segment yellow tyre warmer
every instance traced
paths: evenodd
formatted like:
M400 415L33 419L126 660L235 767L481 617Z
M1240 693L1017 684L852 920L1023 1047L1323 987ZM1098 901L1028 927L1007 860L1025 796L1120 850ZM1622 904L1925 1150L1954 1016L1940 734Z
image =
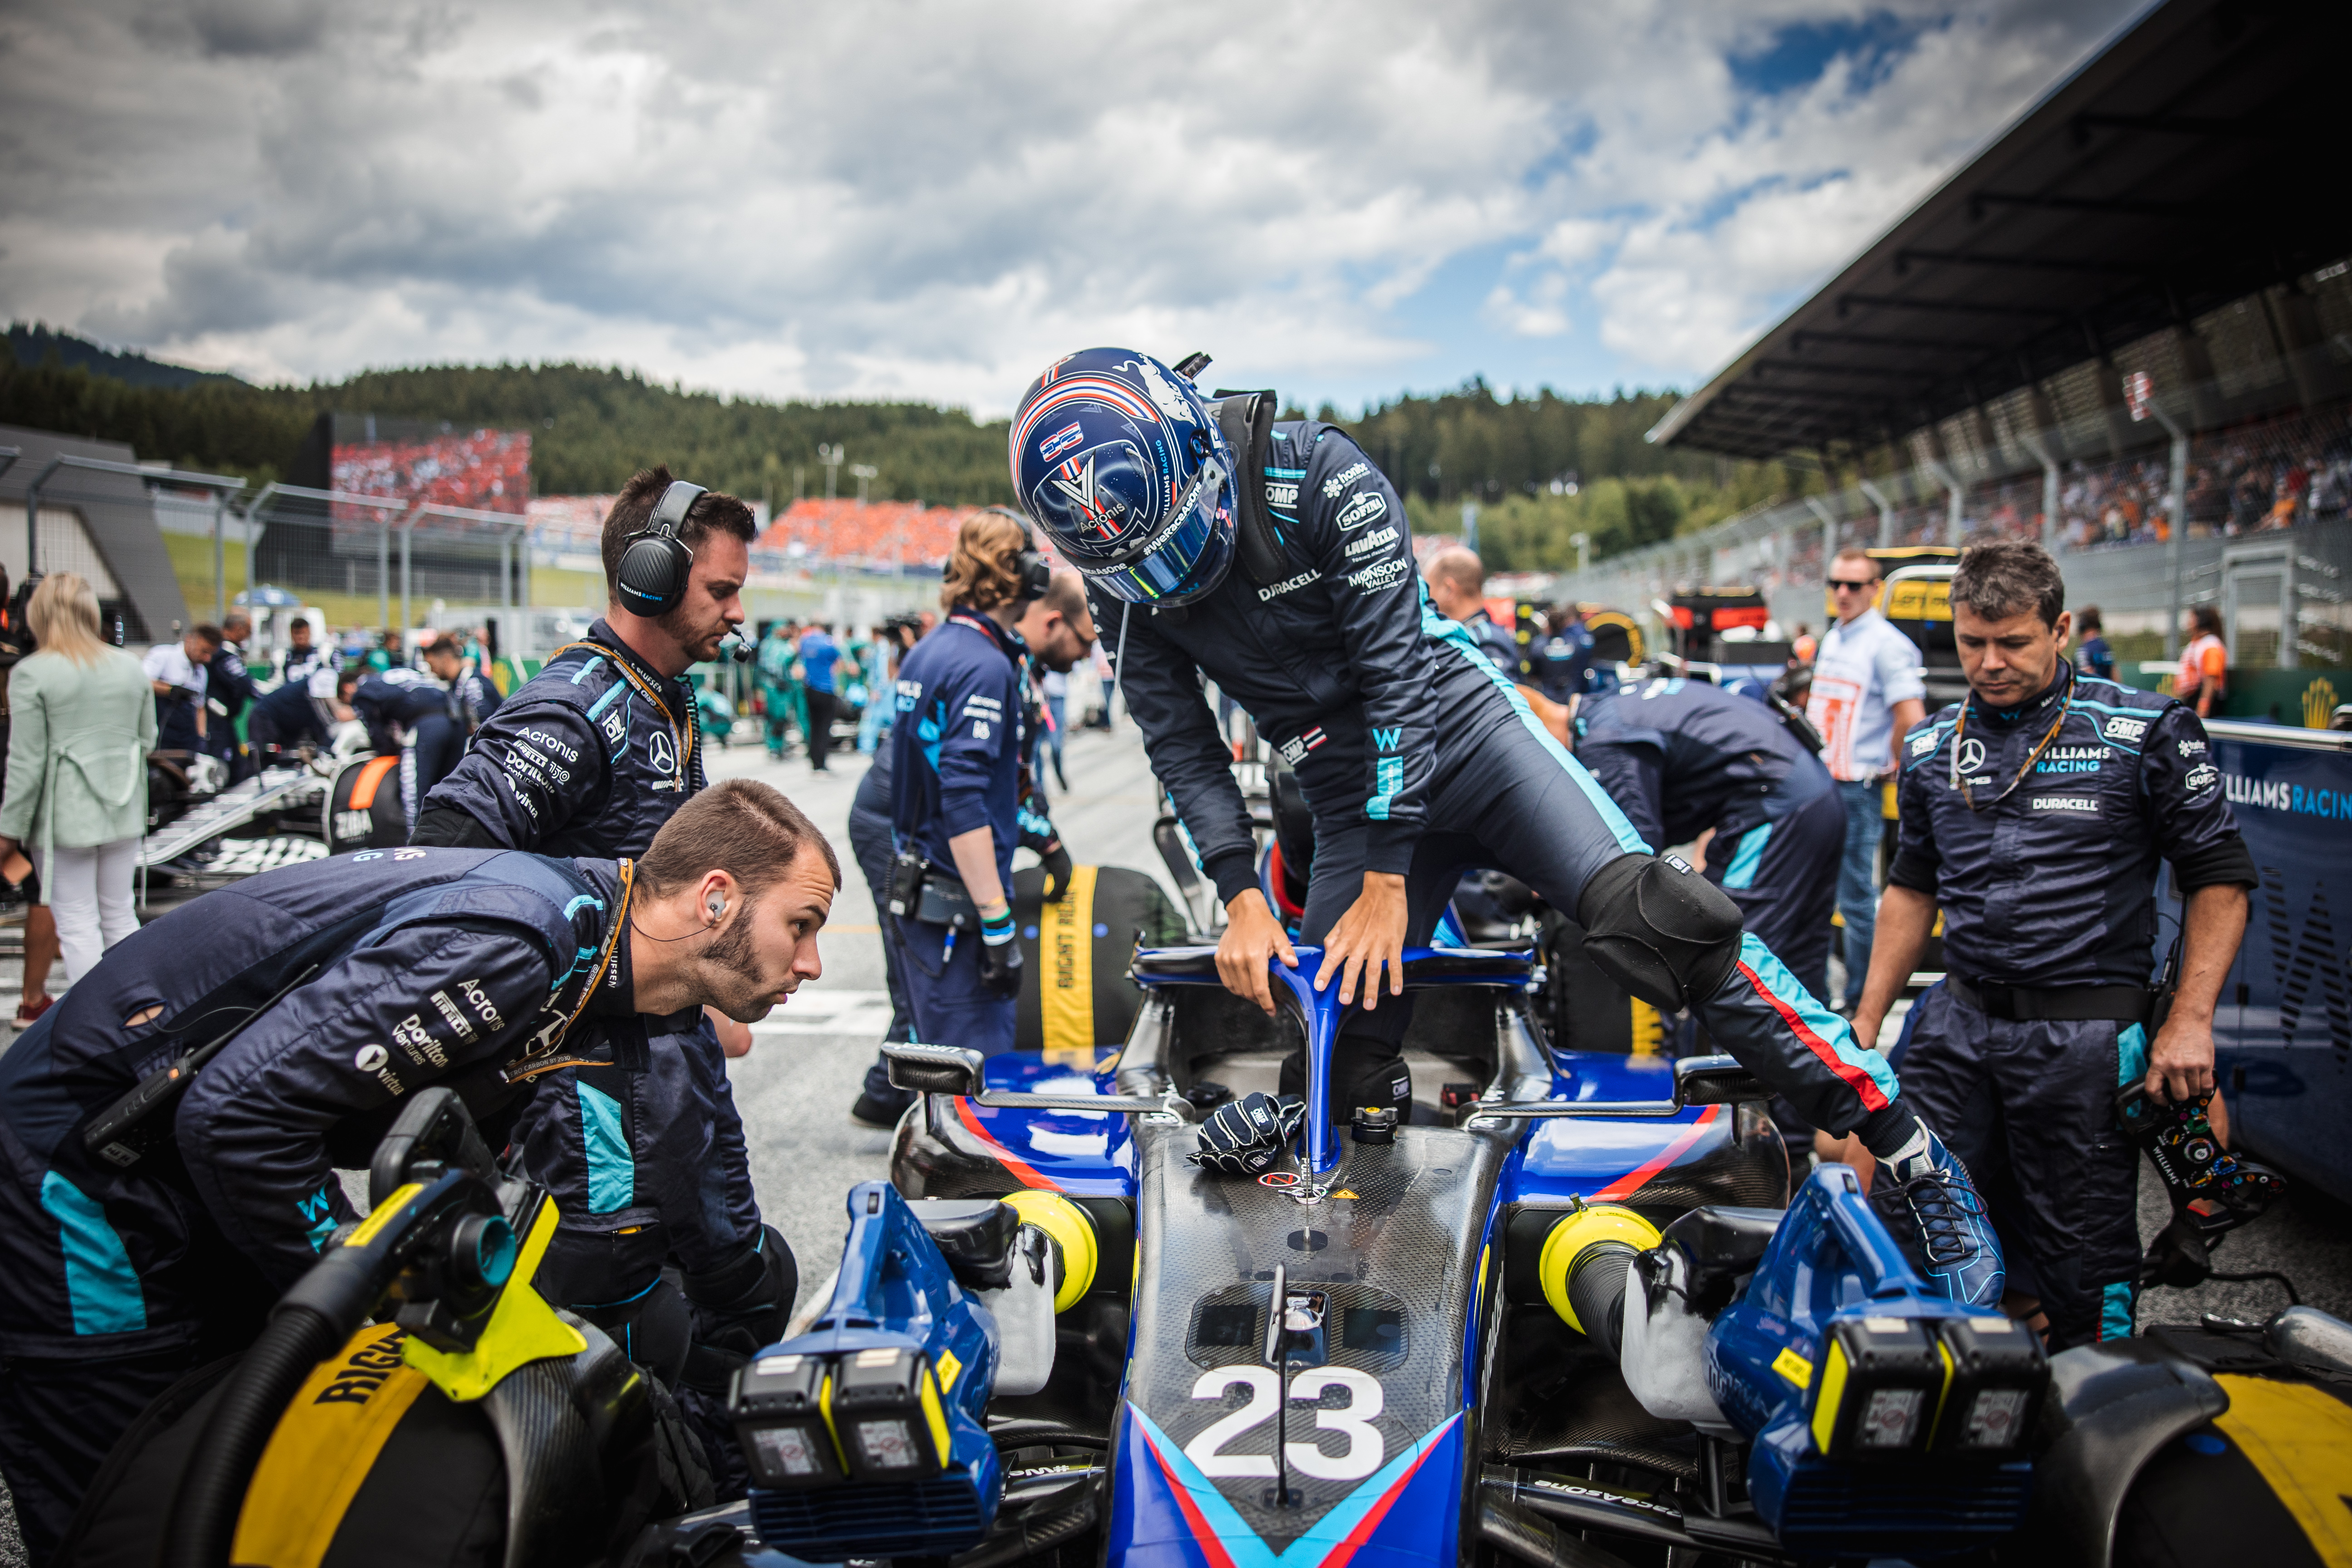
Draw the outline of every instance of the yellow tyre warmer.
M233 1563L278 1568L314 1568L322 1561L352 1502L404 1416L431 1384L425 1374L402 1362L403 1331L388 1323L360 1329L339 1355L320 1363L291 1402L273 1435L247 1489L232 1550Z
M1156 881L1145 873L1120 867L1075 867L1069 894L1052 904L1042 900L1045 874L1041 867L1015 871L1010 896L1024 961L1024 983L1015 1007L1014 1049L1040 1051L1047 1063L1090 1073L1097 1058L1097 1045L1110 1050L1126 1038L1141 1006L1142 992L1127 972L1139 937L1148 946L1185 941L1185 922Z
M1001 1199L1014 1209L1024 1223L1036 1226L1055 1242L1061 1256L1061 1277L1054 1309L1059 1314L1076 1305L1093 1284L1098 1262L1098 1247L1092 1221L1082 1207L1059 1194L1038 1189L1024 1189Z
M1614 1241L1639 1251L1658 1246L1661 1239L1658 1230L1633 1209L1613 1205L1594 1205L1571 1213L1552 1228L1546 1239L1538 1259L1538 1275L1545 1298L1563 1321L1580 1333L1589 1333L1570 1303L1570 1286L1577 1258L1595 1244Z

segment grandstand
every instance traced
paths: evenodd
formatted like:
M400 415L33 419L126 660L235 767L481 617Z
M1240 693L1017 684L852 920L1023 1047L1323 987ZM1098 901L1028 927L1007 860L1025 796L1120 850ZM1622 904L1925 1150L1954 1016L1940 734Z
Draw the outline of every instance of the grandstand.
M2233 663L2352 664L2341 582L2352 559L2352 210L2320 196L2305 161L2329 143L2328 77L2352 38L2352 16L2340 7L2171 0L2149 10L1654 427L1651 440L1743 458L1796 458L1827 476L1825 491L1563 575L1559 595L1643 607L1680 582L1758 582L1784 622L1821 622L1824 552L1841 544L1958 543L1991 533L2031 534L2061 552L2074 598L2101 603L2110 632L2176 638L2181 603L2218 599L2229 611Z

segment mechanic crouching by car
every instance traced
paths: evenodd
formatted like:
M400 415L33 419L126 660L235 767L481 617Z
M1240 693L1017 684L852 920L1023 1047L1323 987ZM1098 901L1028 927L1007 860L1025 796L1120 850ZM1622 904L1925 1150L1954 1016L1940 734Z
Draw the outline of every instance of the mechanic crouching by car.
M1425 942L1465 867L1505 868L1586 929L1586 952L1620 984L1660 1008L1691 1009L1716 1042L1783 1094L1815 1125L1858 1133L1903 1181L1933 1287L1964 1302L1999 1300L2000 1259L1966 1173L1898 1097L1895 1077L1742 926L1737 904L1678 859L1657 856L1459 625L1436 615L1421 591L1402 500L1346 434L1315 420L1276 423L1270 393L1203 401L1189 377L1134 351L1095 348L1058 360L1024 393L1013 420L1009 456L1020 499L1062 555L1084 574L1130 711L1230 918L1217 950L1224 984L1273 1012L1269 963L1297 963L1290 941L1256 884L1251 819L1200 680L1204 674L1241 703L1293 767L1314 816L1315 854L1300 937L1323 950L1314 981L1362 1005L1343 1023L1334 1055L1330 1107L1409 1106L1412 1084L1403 1057L1402 949ZM1297 1056L1284 1071L1286 1091L1304 1087Z
M0 1058L0 1460L34 1563L46 1561L110 1446L150 1400L192 1368L250 1344L273 1301L309 1270L352 1211L335 1171L364 1166L412 1090L438 1082L456 1090L499 1149L543 1064L586 1056L638 1075L673 1048L675 1016L714 1005L736 1019L758 1018L821 969L816 942L838 883L831 849L802 814L769 786L739 779L689 804L670 819L641 861L546 858L493 849L367 851L268 872L184 905L124 940ZM110 1127L110 1112L133 1087L199 1047L226 1040L179 1094L131 1126ZM735 1322L752 1348L780 1335L782 1307Z
M247 720L247 741L257 765L276 765L306 744L321 752L331 748L335 728L357 717L352 702L361 677L356 667L340 671L331 665L313 668L256 700Z
M738 499L689 484L659 467L634 475L607 514L601 537L609 606L583 640L559 649L488 719L454 772L428 796L412 838L418 844L495 845L550 853L635 856L707 784L689 668L714 657L745 616L740 596L754 528L751 510ZM719 1403L739 1347L725 1328L751 1301L793 1299L795 1265L780 1235L762 1226L725 1059L751 1047L744 1023L710 1016L677 1020L655 1041L653 1070L634 1076L587 1067L555 1071L515 1132L534 1173L554 1192L563 1217L542 1269L542 1294L602 1325L632 1356L674 1386L720 1469L721 1493L740 1489L742 1477ZM680 1272L685 1300L662 1274L667 1265Z
M1906 1020L1901 1068L1909 1096L1986 1182L1995 1222L2020 1267L2010 1310L2046 1313L2052 1350L2133 1333L2139 1266L2136 1146L2117 1128L2118 1089L2143 1081L2148 1095L2184 1100L2213 1089L2212 1009L2242 934L2256 868L2237 828L2197 714L2173 699L2077 673L2063 656L2070 630L2057 564L2038 543L2002 540L1965 551L1950 584L1955 635L1971 696L1915 726L1902 744L1898 839L1854 1033L1872 1043L1918 961L1940 906L1947 978L1918 999ZM2159 858L2169 861L2186 904L2177 992L2158 1026L2159 996L2149 988L2158 918L2153 899Z
M993 509L964 520L948 565L940 600L947 617L905 658L895 684L892 748L894 858L883 910L887 938L900 946L901 969L919 1039L995 1055L1013 1048L1023 961L1009 899L1012 858L1021 837L1019 770L1024 755L1024 668L1028 650L1014 629L1027 605L1045 595L1051 574L1024 520Z
M1088 654L1096 636L1077 573L1054 572L1044 595L1025 606L1013 629L1028 656L1028 678L1021 681L1024 752L1018 773L1018 847L1035 852L1048 877L1044 898L1055 900L1070 887L1073 863L1052 822L1043 791L1035 787L1044 740L1036 673L1065 673ZM852 847L878 909L887 910L896 811L894 725L884 736L853 803L848 829ZM852 1122L873 1128L890 1128L918 1096L889 1084L887 1062L877 1056L851 1110ZM885 942L886 973L894 1011L886 1043L916 1039L903 971L909 961L898 943ZM909 617L884 628L893 636L919 636L919 624Z

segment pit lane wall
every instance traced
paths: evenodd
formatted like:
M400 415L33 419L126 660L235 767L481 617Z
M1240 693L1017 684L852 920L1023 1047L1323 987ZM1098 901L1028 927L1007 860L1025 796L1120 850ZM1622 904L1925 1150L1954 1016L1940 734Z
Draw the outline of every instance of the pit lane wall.
M2228 1098L2233 1138L2246 1151L2341 1201L2352 1203L2352 980L2347 945L2352 943L2352 734L2216 720L2209 723L2213 761L2260 874L2243 943L2216 1009L2217 1080ZM2167 875L2160 950L2178 930L2179 904Z

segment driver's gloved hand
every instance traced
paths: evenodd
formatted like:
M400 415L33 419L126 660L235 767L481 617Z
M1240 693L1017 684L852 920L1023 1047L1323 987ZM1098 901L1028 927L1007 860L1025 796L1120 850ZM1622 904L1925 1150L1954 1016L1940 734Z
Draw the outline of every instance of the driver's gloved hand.
M1301 1125L1306 1113L1305 1100L1294 1096L1273 1097L1255 1091L1219 1107L1200 1128L1198 1151L1189 1158L1194 1165L1229 1174L1255 1176L1267 1171L1277 1162Z
M1024 958L1010 908L997 917L982 917L980 967L982 983L992 993L1003 997L1017 997L1021 989Z

